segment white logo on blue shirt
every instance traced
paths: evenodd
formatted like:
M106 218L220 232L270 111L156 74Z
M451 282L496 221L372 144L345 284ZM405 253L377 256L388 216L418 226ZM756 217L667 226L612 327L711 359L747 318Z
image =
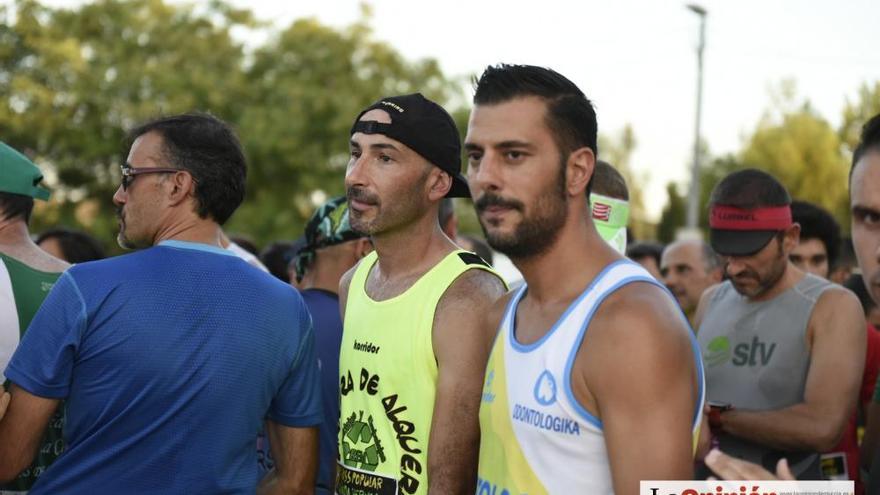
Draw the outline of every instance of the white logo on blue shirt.
M544 370L539 377L534 388L534 396L536 401L543 406L550 406L556 402L557 388L556 382L552 374L548 370Z

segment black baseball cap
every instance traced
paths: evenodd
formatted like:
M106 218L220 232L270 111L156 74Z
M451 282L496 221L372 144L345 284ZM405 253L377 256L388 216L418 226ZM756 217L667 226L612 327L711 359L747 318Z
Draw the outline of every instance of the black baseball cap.
M350 135L359 132L366 134L381 134L398 141L410 148L437 167L451 175L453 182L452 187L445 197L470 197L467 181L461 173L461 144L458 130L451 116L441 106L418 93L382 98L358 114L351 128ZM375 109L380 109L389 114L392 123L388 124L373 121L359 121L364 114Z
M722 256L750 256L762 250L779 232L778 230L770 231L738 231L710 229L710 245L715 252Z

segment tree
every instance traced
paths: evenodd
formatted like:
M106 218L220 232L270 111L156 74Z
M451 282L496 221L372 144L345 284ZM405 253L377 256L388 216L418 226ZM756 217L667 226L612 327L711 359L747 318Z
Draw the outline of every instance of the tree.
M749 139L739 158L742 163L762 169L773 175L783 183L793 197L819 204L834 214L840 222L848 218L848 199L847 186L848 166L841 152L841 143L838 135L828 122L818 115L806 103L796 111L784 113L779 119L764 118Z
M46 216L36 215L35 230L47 225L45 220L86 227L99 238L108 239L116 229L111 198L119 179L118 165L124 160L125 133L133 124L164 113L174 113L198 109L210 111L233 122L240 113L245 86L241 66L244 56L243 46L230 36L231 27L252 27L251 14L214 2L199 13L191 7L172 6L159 0L102 0L74 9L51 9L31 0L18 0L12 10L2 10L7 21L14 13L15 23L0 26L4 56L0 58L0 132L8 144L31 155L54 180L55 198Z
M701 167L698 209L699 215L698 225L706 239L708 232L709 211L708 207L710 195L717 183L730 173L746 167L732 155L726 155L712 159L705 167ZM674 183L667 184L667 203L663 210L657 229L657 239L665 244L675 240L678 229L684 226L686 222L686 197L678 192L678 188Z
M239 122L244 144L252 164L249 180L253 193L232 220L230 229L246 229L262 241L276 237L295 238L315 206L310 199L315 190L334 195L343 193L344 171L349 158L348 145L349 130L359 111L382 96L419 91L438 102L447 102L457 95L458 87L444 77L435 60L409 62L387 44L374 40L368 24L369 12L365 11L363 20L341 31L322 25L314 19L297 20L266 45L254 51L253 64L247 69L248 103Z
M841 140L846 146L851 154L857 145L862 126L872 117L880 113L880 82L875 82L872 86L866 83L859 88L856 101L851 103L848 98L842 114L842 123L838 133Z
M667 193L667 203L662 212L660 220L657 226L657 240L663 244L668 244L675 240L676 232L686 221L686 202L684 197L679 194L675 183L669 182L666 187Z
M650 179L645 175L637 175L632 167L631 160L632 155L637 145L637 141L631 125L627 124L617 133L610 135L600 134L598 138L599 157L613 166L623 175L628 187L630 198L630 227L637 239L644 239L653 237L654 226L646 219L643 190L642 186Z
M35 218L34 230L57 223L83 227L107 242L115 236L116 224L111 197L119 181L118 165L124 160L126 130L157 115L206 110L235 125L249 161L248 197L227 228L253 236L258 242L296 237L314 207L313 196L342 193L349 126L360 109L384 95L420 91L442 103L457 101L457 86L445 78L435 60L407 61L393 48L373 38L366 8L362 20L344 29L333 29L311 19L295 21L262 45L246 46L233 32L273 33L270 27L256 23L250 11L234 8L220 0L194 6L167 3L163 0L100 0L71 9L52 8L31 0L17 0L9 7L0 7L0 134L5 142L31 156L45 170L56 193L49 206L41 206Z

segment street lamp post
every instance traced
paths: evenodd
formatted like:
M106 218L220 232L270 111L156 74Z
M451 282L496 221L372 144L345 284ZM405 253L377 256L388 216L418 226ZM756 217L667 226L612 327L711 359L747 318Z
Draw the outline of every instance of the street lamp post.
M687 216L687 227L689 231L696 232L698 227L700 186L700 165L701 145L700 141L701 127L702 88L703 72L703 55L705 44L705 22L707 11L701 6L694 4L688 4L687 8L700 16L700 33L699 44L697 48L698 69L697 90L696 119L694 144L693 161L691 173L691 181L688 201Z

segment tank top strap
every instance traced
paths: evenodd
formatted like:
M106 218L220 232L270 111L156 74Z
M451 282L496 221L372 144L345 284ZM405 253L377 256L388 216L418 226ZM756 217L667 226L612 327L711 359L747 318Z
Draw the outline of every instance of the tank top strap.
M605 299L620 288L630 283L637 282L643 282L660 285L643 267L629 260L619 260L607 266L593 281L559 320L556 325L561 331L559 337L559 348L565 350L571 349L578 343L596 311Z
M352 299L352 290L358 291L357 292L356 296L366 296L366 280L372 268L378 259L378 255L376 251L372 251L362 259L358 265L352 278L351 284L349 288L349 295L348 299Z

